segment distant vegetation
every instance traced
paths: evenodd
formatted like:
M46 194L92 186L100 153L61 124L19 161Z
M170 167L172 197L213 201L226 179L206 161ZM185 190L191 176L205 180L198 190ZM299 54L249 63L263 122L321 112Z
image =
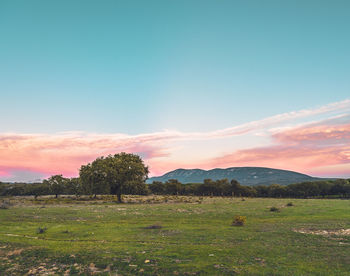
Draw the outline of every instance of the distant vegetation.
M82 195L90 195L94 197L97 195L116 195L119 202L122 202L122 194L139 195L147 195L151 194L162 195L180 195L213 196L250 197L298 198L321 197L335 197L350 198L350 181L345 179L327 180L319 180L309 181L287 185L276 184L249 186L241 185L236 179L228 180L227 178L215 180L209 179L204 179L203 183L194 183L184 184L175 179L170 179L164 182L158 181L154 181L150 184L146 184L148 173L148 169L138 155L123 153L120 154L110 155L106 157L100 157L91 163L84 165L80 168L80 175L76 178L65 178L61 175L54 175L40 183L0 183L0 196L18 196L31 195L35 197L46 195L55 195L56 199L59 195L74 195L78 197Z
M208 196L259 197L286 198L318 198L323 197L350 198L350 181L345 179L296 183L285 186L279 184L252 186L243 186L235 180L229 181L225 179L213 181L207 178L203 183L183 184L174 179L164 182L166 183L155 181L151 184L146 184L143 182L138 182L133 185L129 182L120 188L120 193L132 195L147 195L151 194L162 195L185 195ZM18 196L31 195L35 197L46 195L54 195L57 197L60 195L74 195L79 198L82 195L90 195L94 197L99 194L114 194L107 182L93 183L85 182L80 178L65 178L60 175L55 175L46 180L42 183L0 183L0 196Z

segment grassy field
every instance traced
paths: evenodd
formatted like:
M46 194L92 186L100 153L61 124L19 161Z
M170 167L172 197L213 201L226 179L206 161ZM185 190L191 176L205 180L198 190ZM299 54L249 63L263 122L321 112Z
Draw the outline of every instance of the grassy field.
M35 200L31 198L20 198L10 200L14 204L7 209L0 209L0 275L43 274L76 275L80 274L119 275L309 275L349 275L350 267L350 235L346 229L350 229L350 200L294 199L262 199L175 197L145 197L129 196L124 198L129 203L117 204L107 197L103 199L78 201L68 198L55 200L50 198ZM247 220L245 226L231 226L234 215L246 216ZM269 211L272 206L279 208L277 212ZM149 229L153 225L162 226L157 229ZM293 206L287 206L287 202L292 202ZM41 234L39 228L43 229Z

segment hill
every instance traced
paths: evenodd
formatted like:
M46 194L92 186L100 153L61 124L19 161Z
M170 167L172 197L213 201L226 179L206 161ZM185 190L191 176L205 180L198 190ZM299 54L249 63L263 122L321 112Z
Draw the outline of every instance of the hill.
M204 179L208 179L217 180L226 178L230 180L235 179L243 185L248 185L252 186L257 185L268 185L274 183L284 185L301 182L308 181L321 180L318 178L292 171L259 167L232 167L230 168L222 169L218 168L210 170L194 169L178 169L167 173L162 176L152 177L147 180L147 183L151 183L154 181L159 181L164 182L170 179L176 179L183 183L202 183Z

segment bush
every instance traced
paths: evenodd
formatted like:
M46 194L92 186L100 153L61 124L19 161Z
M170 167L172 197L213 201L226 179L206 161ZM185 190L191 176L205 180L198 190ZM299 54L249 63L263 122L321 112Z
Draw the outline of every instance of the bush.
M295 205L291 202L290 202L286 205L289 206L293 206Z
M38 227L37 232L39 234L44 234L42 233L46 232L47 228L46 227L42 228L43 227Z
M271 207L270 210L272 212L278 212L281 210L279 208L275 207Z
M162 227L162 226L158 224L153 224L155 225L151 225L144 228L145 229L161 229Z
M243 226L246 222L246 217L244 216L236 215L234 218L234 219L232 223L233 226Z

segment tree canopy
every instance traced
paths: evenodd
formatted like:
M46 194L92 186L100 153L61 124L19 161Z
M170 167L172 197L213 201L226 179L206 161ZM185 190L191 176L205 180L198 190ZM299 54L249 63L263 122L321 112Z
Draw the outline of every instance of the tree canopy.
M117 196L120 203L122 193L135 189L142 192L142 189L146 189L145 182L148 176L148 167L144 165L143 160L138 155L125 153L124 152L118 154L99 157L91 163L82 166L80 170L80 176L84 191L91 194L109 193Z

